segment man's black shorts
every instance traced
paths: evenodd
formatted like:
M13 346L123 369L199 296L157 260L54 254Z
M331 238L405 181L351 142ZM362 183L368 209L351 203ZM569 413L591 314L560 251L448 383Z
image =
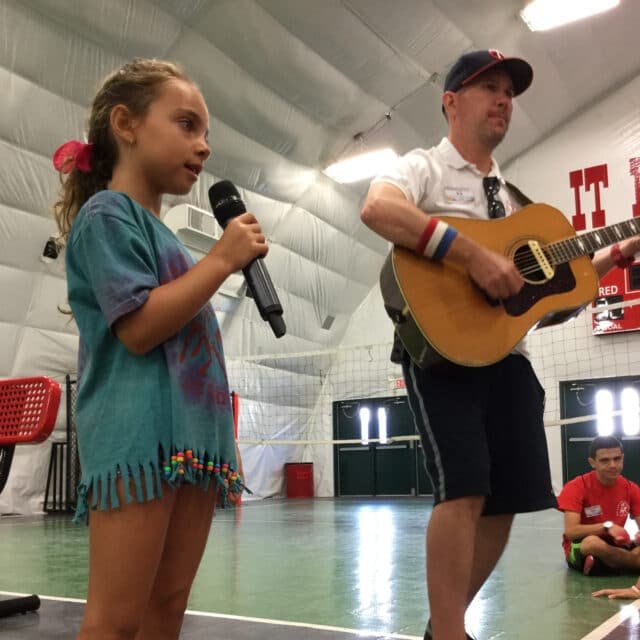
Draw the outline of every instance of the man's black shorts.
M524 356L512 354L499 362L485 367L462 367L450 363L431 369L419 369L405 353L403 367L410 405L425 454L426 468L433 485L435 503L468 496L486 496L484 515L507 514L555 508L557 504L551 485L547 445L543 422L544 392L528 360Z

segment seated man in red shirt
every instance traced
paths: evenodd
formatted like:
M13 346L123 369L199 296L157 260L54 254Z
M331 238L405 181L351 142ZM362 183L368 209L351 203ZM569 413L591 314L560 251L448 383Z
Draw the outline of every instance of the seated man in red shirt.
M558 508L564 512L565 522L563 545L567 562L570 567L587 575L594 573L622 573L640 571L640 545L640 531L632 541L624 526L628 516L632 517L640 527L640 486L621 476L624 456L622 444L616 437L595 437L590 446L588 460L593 470L570 481L564 486L558 500Z

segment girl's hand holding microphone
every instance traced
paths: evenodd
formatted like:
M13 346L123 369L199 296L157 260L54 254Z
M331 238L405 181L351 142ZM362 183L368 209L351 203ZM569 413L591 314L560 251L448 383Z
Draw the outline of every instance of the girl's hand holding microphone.
M248 211L228 221L221 238L214 245L210 251L209 255L222 261L230 274L243 268L255 258L265 256L268 251L265 237L257 220L253 214Z

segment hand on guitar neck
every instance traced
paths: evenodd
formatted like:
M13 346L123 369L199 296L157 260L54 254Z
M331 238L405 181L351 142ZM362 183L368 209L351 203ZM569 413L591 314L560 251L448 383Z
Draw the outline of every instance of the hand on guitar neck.
M599 278L601 278L614 267L623 266L616 263L615 252L609 247L596 253L592 261ZM621 241L615 245L618 250L620 258L624 261L632 261L633 257L640 252L640 236L636 235Z

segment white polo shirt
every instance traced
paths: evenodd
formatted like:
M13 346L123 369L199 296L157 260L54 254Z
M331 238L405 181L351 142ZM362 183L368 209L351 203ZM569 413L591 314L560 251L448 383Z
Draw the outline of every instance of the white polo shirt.
M402 156L393 167L373 180L372 184L381 182L391 184L399 188L408 200L426 213L433 215L444 215L480 219L488 219L488 203L482 184L482 178L486 176L473 164L465 160L446 136L438 145L429 149L415 149ZM520 207L512 200L495 159L492 158L492 166L488 175L498 177L501 185L497 195L505 207L505 215L509 215ZM529 358L525 338L513 350Z
M408 200L426 213L436 215L440 214L467 218L488 219L488 203L482 184L482 178L486 176L461 156L446 136L438 145L429 149L415 149L400 158L394 166L374 179L372 183L382 182L391 184L400 189ZM501 185L498 197L505 206L505 214L509 215L518 207L511 200L497 163L492 158L492 166L488 175L498 177Z

